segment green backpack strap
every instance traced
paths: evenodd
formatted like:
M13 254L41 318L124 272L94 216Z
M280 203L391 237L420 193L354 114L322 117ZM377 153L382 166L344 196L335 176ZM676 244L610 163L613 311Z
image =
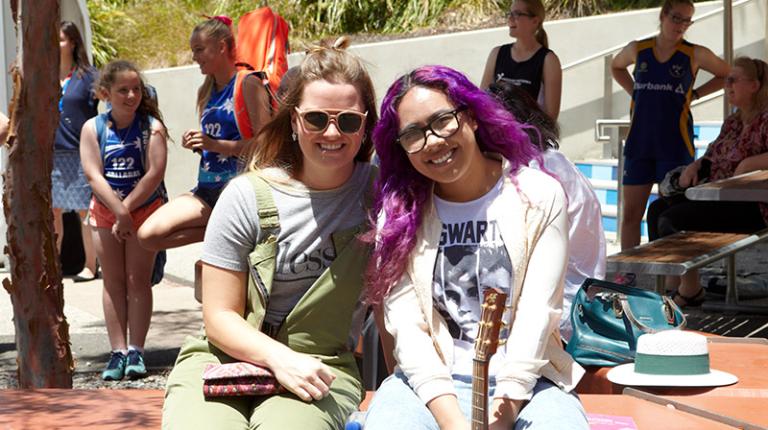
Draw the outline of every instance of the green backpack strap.
M245 317L248 322L257 328L261 329L269 302L276 265L277 253L277 237L280 227L278 212L273 198L271 189L265 180L258 176L254 171L246 175L253 188L257 203L259 224L261 232L260 239L248 257L249 263L249 277Z

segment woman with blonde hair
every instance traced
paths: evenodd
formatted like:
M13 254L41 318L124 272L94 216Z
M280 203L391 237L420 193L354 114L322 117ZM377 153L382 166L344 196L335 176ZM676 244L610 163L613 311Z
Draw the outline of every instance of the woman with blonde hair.
M700 158L686 166L679 177L679 187L684 188L696 185L707 177L710 182L757 170L768 169L768 64L763 60L740 57L735 60L730 72L725 79L725 93L728 100L738 110L726 119L716 140L709 145L705 154ZM657 199L648 209L648 228L650 241L682 230L742 233L752 233L768 226L768 205L754 202L702 201L690 201L682 195ZM705 292L700 284L697 270L691 270L674 282L681 282L672 296L679 306L695 306L703 303Z
M360 60L345 50L347 39L341 39L332 46L310 49L289 87L273 120L263 127L249 156L248 172L230 181L213 211L204 240L202 281L205 337L188 338L169 377L163 416L163 428L292 429L340 429L362 399L362 386L352 351L352 342L358 338L362 322L362 276L368 257L367 247L355 238L366 226L366 198L375 173L369 162L372 152L371 132L377 119L373 85ZM204 398L201 379L205 365L243 361L269 369L286 391L280 394L255 397Z
M182 146L201 155L197 186L189 193L183 194L164 205L144 224L139 232L139 239L144 247L155 250L177 247L202 240L209 217L223 188L240 170L239 158L246 152L254 134L270 119L269 96L260 79L250 71L238 71L236 64L235 40L231 28L231 19L218 15L201 23L193 30L190 42L194 61L199 64L201 73L207 76L198 91L197 108L200 115L201 129L186 130L182 136Z
M515 38L515 42L493 48L488 58L480 87L488 89L493 82L506 81L522 87L542 108L556 122L560 109L562 85L562 73L560 61L555 53L549 49L548 38L543 26L545 15L545 9L541 0L515 0L507 14L510 36Z

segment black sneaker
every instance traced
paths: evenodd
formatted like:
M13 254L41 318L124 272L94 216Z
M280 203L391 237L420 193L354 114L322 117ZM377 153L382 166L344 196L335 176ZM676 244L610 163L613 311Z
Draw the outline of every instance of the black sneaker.
M140 378L146 376L147 372L144 362L142 354L137 350L128 350L127 363L125 369L125 376L132 379Z

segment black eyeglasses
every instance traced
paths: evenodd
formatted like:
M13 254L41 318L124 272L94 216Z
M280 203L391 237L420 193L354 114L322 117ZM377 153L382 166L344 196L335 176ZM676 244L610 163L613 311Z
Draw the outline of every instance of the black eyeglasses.
M523 16L531 18L535 16L535 14L527 12L515 11L510 11L505 14L506 18L508 19L512 19L514 18L516 20Z
M687 27L693 24L694 22L692 19L683 17L677 14L673 13L669 13L666 15L668 15L674 24L682 24L686 26Z
M468 108L460 107L451 111L440 113L425 126L421 127L412 126L408 128L398 135L397 141L408 154L415 154L422 150L426 145L428 131L441 138L447 138L455 134L460 127L460 123L458 115Z
M363 113L355 111L341 111L337 113L331 113L325 110L319 109L313 109L304 111L295 106L295 109L302 120L306 130L313 133L322 133L326 131L330 123L334 122L339 131L346 134L353 134L358 132L362 127L367 116L367 112Z

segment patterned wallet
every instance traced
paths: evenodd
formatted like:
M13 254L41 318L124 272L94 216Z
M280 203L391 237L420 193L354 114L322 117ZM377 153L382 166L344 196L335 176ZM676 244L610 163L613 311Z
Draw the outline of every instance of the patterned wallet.
M205 397L240 396L255 396L275 394L286 391L277 381L274 375L269 369L246 362L235 362L224 364L208 364L203 373L203 392Z

